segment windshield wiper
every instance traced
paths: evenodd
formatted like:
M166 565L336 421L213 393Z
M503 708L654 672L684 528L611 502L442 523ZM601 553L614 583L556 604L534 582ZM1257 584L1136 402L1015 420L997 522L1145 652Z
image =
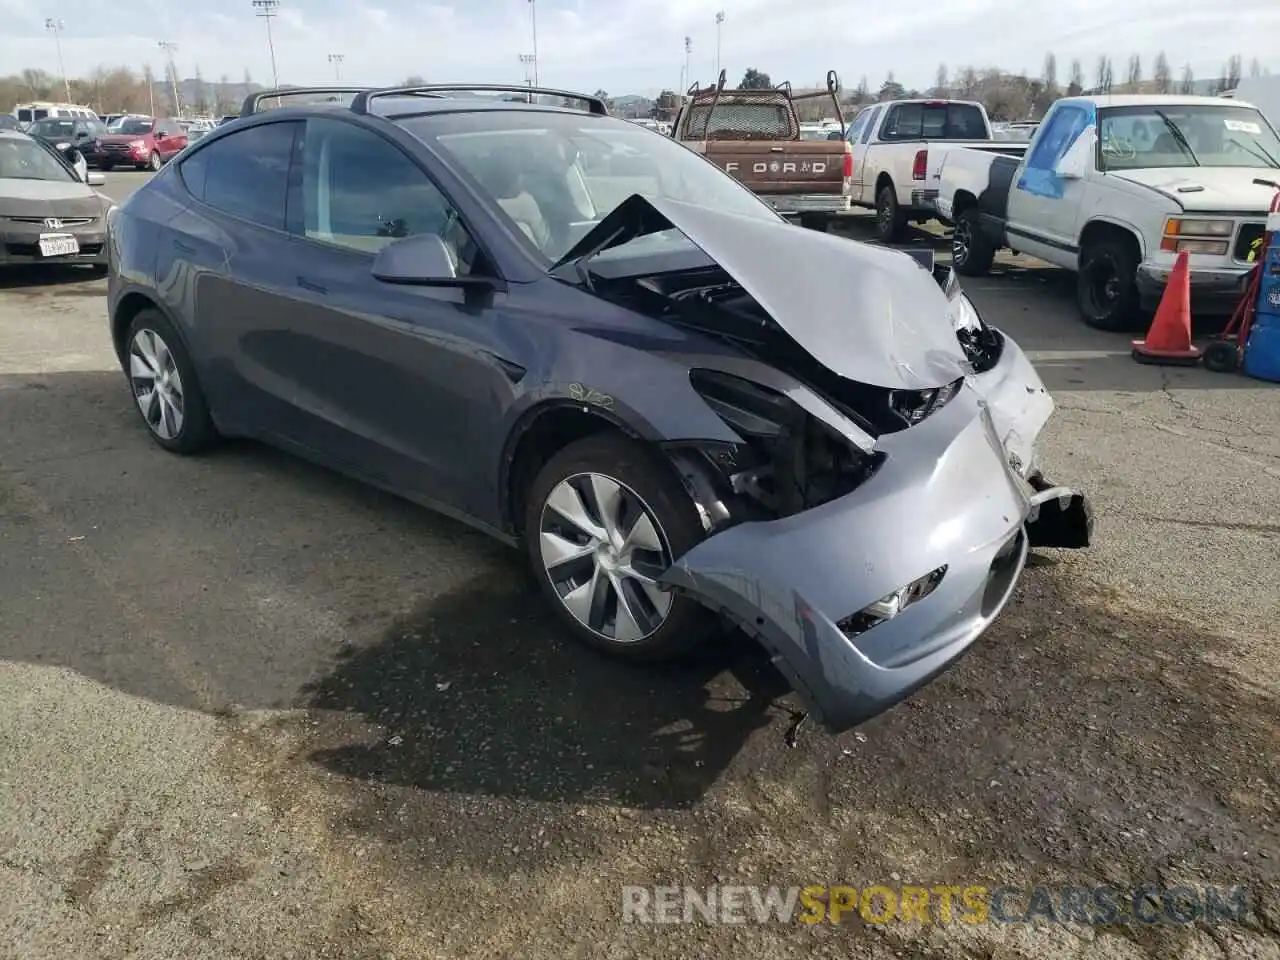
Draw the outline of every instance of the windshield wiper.
M1179 145L1193 161L1195 165L1200 166L1199 161L1183 132L1161 110L1153 109L1154 114L1159 117L1170 132Z
M1280 169L1280 161L1277 160L1259 144L1248 145L1237 139L1231 136L1230 141L1236 144L1249 154L1261 160L1273 168Z

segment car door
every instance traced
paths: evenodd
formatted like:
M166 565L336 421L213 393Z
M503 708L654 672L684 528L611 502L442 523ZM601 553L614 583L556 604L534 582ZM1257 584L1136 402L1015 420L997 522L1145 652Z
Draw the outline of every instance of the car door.
M1061 265L1067 264L1076 254L1076 232L1082 213L1087 181L1082 177L1063 177L1060 165L1070 150L1074 155L1089 148L1096 125L1096 112L1090 104L1068 103L1057 106L1030 144L1023 164L1017 173L1009 197L1007 230L1011 243L1019 250Z
M874 136L883 108L879 106L867 107L865 124L861 128L857 142L852 144L854 175L854 190L852 197L854 203L874 203L874 176L870 171L867 161L871 150L870 143Z
M501 359L502 292L481 303L461 288L396 286L377 281L370 272L377 252L397 239L430 232L441 236L456 256L459 273L488 269L465 224L422 166L382 135L351 121L312 117L300 141L289 208L289 228L299 239L284 283L293 283L290 308L279 315L270 336L274 373L304 398L313 440L328 458L380 482L473 514L491 502L492 492L476 484L480 439L491 436L513 399L522 371Z
M290 168L302 126L300 120L260 123L202 145L179 162L171 210L158 211L154 219L161 221L156 267L157 283L173 316L190 318L191 350L214 417L232 430L309 446L312 425L294 385L280 378L286 360L272 353L274 332L296 299L296 240L285 230Z
M169 160L187 146L187 139L185 131L176 123L167 120L157 124L154 135L156 150L164 161Z

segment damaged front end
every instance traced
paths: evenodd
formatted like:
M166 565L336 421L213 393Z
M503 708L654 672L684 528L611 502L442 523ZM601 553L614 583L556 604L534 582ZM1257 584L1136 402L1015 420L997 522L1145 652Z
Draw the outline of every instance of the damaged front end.
M707 537L668 567L661 582L692 595L759 640L820 720L833 730L846 729L894 705L956 661L994 620L1011 595L1033 544L1035 514L1061 502L1062 488L1039 489L1033 444L1053 404L1016 344L983 323L951 282L936 284L905 257L809 231L636 196L625 202L552 269L605 300L728 343L735 349L691 363L689 386L740 441L671 438L665 446L700 512ZM599 255L622 244L632 246L626 258ZM832 289L832 276L843 277L848 290ZM688 241L705 257L689 257Z

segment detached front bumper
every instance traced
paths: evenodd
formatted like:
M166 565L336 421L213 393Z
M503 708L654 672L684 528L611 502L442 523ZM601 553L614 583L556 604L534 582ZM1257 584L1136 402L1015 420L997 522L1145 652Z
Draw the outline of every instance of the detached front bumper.
M834 731L845 730L893 706L953 664L993 621L1012 593L1025 562L1029 542L1022 526L1030 509L1029 489L1009 468L991 418L968 389L940 411L909 430L881 437L877 447L887 456L875 475L851 494L801 514L776 521L739 524L709 538L678 559L663 579L736 622L761 642L819 720ZM868 628L862 614L881 600L942 569L941 575L929 594Z

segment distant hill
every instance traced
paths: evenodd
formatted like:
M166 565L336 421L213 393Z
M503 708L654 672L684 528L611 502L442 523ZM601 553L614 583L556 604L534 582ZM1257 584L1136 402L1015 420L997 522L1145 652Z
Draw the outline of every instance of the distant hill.
M203 112L216 115L238 112L243 100L251 93L265 89L264 85L252 82L214 82L187 77L178 83L178 93L182 112L189 114ZM172 99L172 84L167 80L155 80L153 86L157 111L163 112L168 110Z

